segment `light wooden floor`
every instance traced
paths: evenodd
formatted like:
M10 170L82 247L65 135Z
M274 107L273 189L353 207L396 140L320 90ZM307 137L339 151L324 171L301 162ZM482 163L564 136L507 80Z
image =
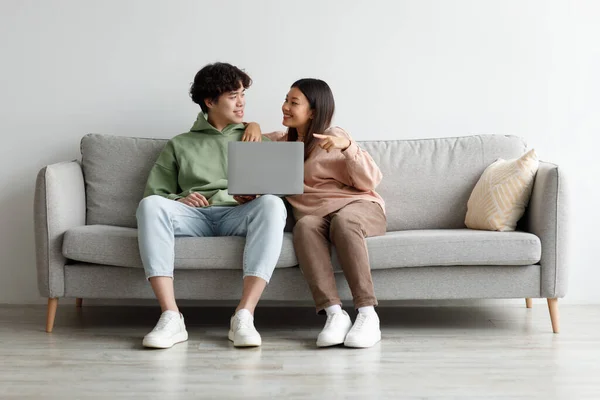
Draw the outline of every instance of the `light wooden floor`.
M547 305L537 303L529 310L522 306L378 308L382 322L383 341L374 348L364 350L342 348L316 349L314 342L324 320L308 308L261 308L257 314L256 324L263 337L263 347L255 349L236 350L226 339L230 308L183 308L191 340L168 350L143 350L140 339L155 325L159 311L152 307L85 307L77 311L73 301L61 300L53 334L45 333L45 306L0 306L0 398L54 398L59 399L108 398L146 398L169 399L194 398L227 399L233 398L320 399L354 398L359 399L409 398L416 399L600 399L600 306L561 306L561 334L552 334Z

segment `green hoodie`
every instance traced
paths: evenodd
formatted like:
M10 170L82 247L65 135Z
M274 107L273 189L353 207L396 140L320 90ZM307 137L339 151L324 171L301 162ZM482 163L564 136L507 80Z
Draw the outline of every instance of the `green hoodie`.
M245 128L243 124L230 124L220 132L208 122L205 115L201 111L190 132L176 136L169 141L161 153L150 172L143 196L158 195L174 200L184 197L193 192L201 193L208 201L210 205L220 205L233 206L238 204L228 192L227 167L227 146L230 141L240 141L244 133ZM264 142L269 140L263 136Z

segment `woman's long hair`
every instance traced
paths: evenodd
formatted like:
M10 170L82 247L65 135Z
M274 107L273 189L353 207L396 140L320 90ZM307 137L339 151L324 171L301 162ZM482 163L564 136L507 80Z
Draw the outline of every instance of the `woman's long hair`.
M332 91L327 83L322 80L310 78L305 78L295 82L291 87L299 89L309 101L310 108L313 112L313 117L310 122L304 141L305 149L305 160L315 145L314 133L321 134L330 127L335 109L335 103ZM288 141L297 141L298 137L298 133L296 128L288 128Z

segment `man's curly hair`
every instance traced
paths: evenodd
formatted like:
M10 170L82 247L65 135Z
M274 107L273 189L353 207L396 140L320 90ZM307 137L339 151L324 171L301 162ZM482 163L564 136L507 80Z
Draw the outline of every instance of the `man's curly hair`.
M216 102L221 94L238 90L241 84L245 89L249 88L252 83L252 79L245 72L233 65L226 63L217 62L213 64L209 64L202 68L196 75L193 83L190 89L190 96L195 103L199 104L203 112L208 113L208 108L204 100L209 98Z

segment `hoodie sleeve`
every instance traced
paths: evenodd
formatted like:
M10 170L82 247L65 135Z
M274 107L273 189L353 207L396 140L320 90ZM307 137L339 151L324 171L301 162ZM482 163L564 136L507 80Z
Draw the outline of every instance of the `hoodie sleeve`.
M340 128L334 128L332 133L336 136L346 137L351 143L349 147L342 152L345 158L349 177L351 182L351 186L363 191L368 191L373 190L378 186L382 179L382 174L379 168L368 152L360 148L347 132Z
M159 156L150 172L144 193L144 198L155 194L169 199L176 200L183 197L177 194L181 192L178 183L178 166L172 141L169 141Z

